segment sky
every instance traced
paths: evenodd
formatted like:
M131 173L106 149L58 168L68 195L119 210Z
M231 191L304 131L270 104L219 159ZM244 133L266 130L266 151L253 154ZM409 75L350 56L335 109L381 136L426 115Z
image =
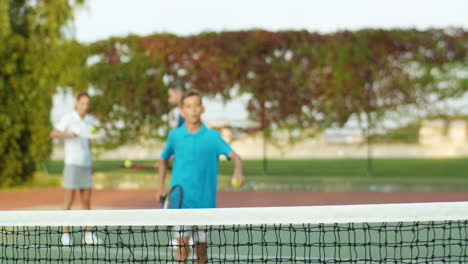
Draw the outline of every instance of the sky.
M342 30L356 30L364 28L416 28L422 30L430 28L462 27L468 30L468 0L302 0L147 0L88 0L84 7L77 9L74 30L75 38L83 42L91 42L115 36L125 36L129 34L148 35L154 33L172 33L180 35L189 35L207 31L244 30L257 28L275 31L295 29L329 33ZM244 120L248 118L244 105L248 98L244 98L225 104L215 100L206 100L207 112L204 116L205 120ZM52 113L53 122L59 119L61 115L72 110L73 101L70 96L66 97L56 95L54 99L54 107Z
M432 27L460 26L468 28L468 0L328 0L324 1L312 0L171 0L88 0L87 5L76 13L76 36L79 41L90 42L113 36L124 36L130 33L145 35L157 32L166 32L182 35L196 34L205 31L240 30L259 28L271 30L303 29L325 33L347 29L352 30L364 28L411 28L426 29Z

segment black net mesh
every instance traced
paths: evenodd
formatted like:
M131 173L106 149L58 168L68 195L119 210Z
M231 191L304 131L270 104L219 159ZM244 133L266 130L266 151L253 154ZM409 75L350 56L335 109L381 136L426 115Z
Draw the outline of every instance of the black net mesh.
M456 221L422 222L369 223L327 224L236 225L226 226L106 226L92 227L88 230L83 227L70 227L68 234L72 245L62 245L62 227L1 227L0 232L0 263L177 263L177 248L189 249L187 263L195 263L199 257L195 252L205 244L207 253L206 262L211 263L468 263L468 220ZM186 245L177 243L176 237L192 237ZM86 241L86 235L93 237L92 241Z

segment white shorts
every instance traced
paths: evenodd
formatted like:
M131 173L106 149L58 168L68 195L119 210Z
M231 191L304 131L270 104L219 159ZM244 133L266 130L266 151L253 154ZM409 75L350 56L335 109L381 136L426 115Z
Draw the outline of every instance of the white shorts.
M92 176L93 170L91 166L81 166L69 164L65 164L63 173L64 177L64 189L87 189L92 188Z
M206 242L207 240L207 235L208 231L207 226L198 226L194 225L196 226L174 226L173 230L175 231L175 237L177 238L184 237L188 237L192 236L194 242Z

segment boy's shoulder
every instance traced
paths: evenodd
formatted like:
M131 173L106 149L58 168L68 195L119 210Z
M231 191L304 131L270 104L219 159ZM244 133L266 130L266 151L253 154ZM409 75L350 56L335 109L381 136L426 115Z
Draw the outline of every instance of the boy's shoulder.
M174 128L170 130L169 135L170 136L175 137L179 137L184 135L187 134L187 130L186 130L185 126L179 126L181 127ZM220 137L220 132L216 130L205 126L204 129L203 134L211 138L212 137Z
M220 136L220 132L217 130L210 128L207 127L206 129L206 133L210 136Z
M76 117L74 116L78 115L74 112L69 112L65 114L61 117L64 119L72 119Z
M58 123L68 123L72 121L73 119L74 121L74 112L70 112L65 114L60 118L60 119Z
M174 136L178 135L183 134L184 130L183 132L183 128L182 126L180 127L174 128L169 131L169 135L173 135Z

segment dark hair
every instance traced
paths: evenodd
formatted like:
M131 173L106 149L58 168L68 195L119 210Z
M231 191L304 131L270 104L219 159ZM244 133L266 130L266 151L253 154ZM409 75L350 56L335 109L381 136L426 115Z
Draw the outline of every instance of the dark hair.
M176 80L169 84L168 88L171 89L177 89L183 92L186 92L186 87L184 82L179 80Z
M181 100L181 105L183 105L184 100L189 97L195 96L199 97L200 102L201 106L203 104L202 99L202 98L201 94L197 91L193 90L188 90L190 91L185 92L182 97Z
M88 92L84 91L81 91L77 93L76 97L75 97L78 102L82 97L88 97L90 100L90 94L89 96Z

